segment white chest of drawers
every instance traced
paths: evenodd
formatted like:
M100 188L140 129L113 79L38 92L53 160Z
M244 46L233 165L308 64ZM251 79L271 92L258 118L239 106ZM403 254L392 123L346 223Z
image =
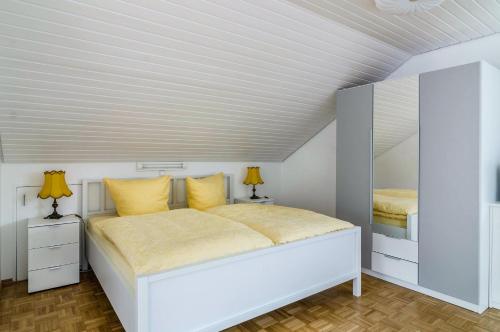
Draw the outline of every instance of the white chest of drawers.
M54 220L39 218L33 218L28 221L28 292L34 292L61 286L77 283L79 282L79 265L80 245L79 241L80 219L75 216L67 216L60 219Z

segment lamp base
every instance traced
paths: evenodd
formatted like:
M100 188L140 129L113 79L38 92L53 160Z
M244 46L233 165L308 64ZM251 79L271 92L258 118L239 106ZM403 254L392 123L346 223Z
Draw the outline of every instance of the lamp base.
M262 197L260 197L255 194L256 193L256 189L254 184L253 186L253 190L252 188L253 194L250 198L251 199L259 199Z
M60 215L57 211L58 204L57 203L56 199L54 199L52 206L54 210L53 210L52 214L51 214L47 216L43 218L45 219L59 219L63 217L63 215Z
M55 212L55 214L53 211L53 213L43 218L46 219L59 219L63 217L63 215L58 214L60 213Z

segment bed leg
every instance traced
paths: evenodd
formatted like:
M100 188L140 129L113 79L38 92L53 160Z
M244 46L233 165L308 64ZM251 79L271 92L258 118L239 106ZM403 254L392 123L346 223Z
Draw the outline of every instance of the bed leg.
M356 227L355 240L355 264L357 268L356 267L355 273L356 277L353 280L353 296L358 297L362 296L361 295L361 286L362 282L361 277L361 229L360 227Z
M353 279L353 295L357 297L360 297L361 295L361 274L359 274L359 276Z

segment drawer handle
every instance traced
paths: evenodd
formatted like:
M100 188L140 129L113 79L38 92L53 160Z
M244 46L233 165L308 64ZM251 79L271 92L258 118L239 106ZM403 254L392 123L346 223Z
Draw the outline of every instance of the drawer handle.
M61 267L52 267L47 270L53 271L61 269Z
M385 254L384 255L385 257L391 259L399 261L403 259L396 257Z
M62 245L53 245L55 246L46 247L49 249L58 249L62 247Z

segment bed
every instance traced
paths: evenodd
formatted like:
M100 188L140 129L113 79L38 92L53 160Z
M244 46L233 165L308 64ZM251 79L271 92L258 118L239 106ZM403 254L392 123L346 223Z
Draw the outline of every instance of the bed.
M405 189L374 189L373 196L373 227L375 232L385 234L392 237L399 238L405 238L414 241L418 241L418 196L417 191Z
M82 212L86 225L86 247L87 259L126 331L219 331L347 281L353 280L353 296L361 295L360 228L355 227L295 241L267 246L254 250L168 269L155 273L135 274L126 260L102 239L91 225L97 218L113 218L114 207L107 191L101 180L84 180L82 184ZM169 205L173 209L186 207L185 198L185 178L173 177ZM232 202L232 176L226 175L226 190L228 203Z

